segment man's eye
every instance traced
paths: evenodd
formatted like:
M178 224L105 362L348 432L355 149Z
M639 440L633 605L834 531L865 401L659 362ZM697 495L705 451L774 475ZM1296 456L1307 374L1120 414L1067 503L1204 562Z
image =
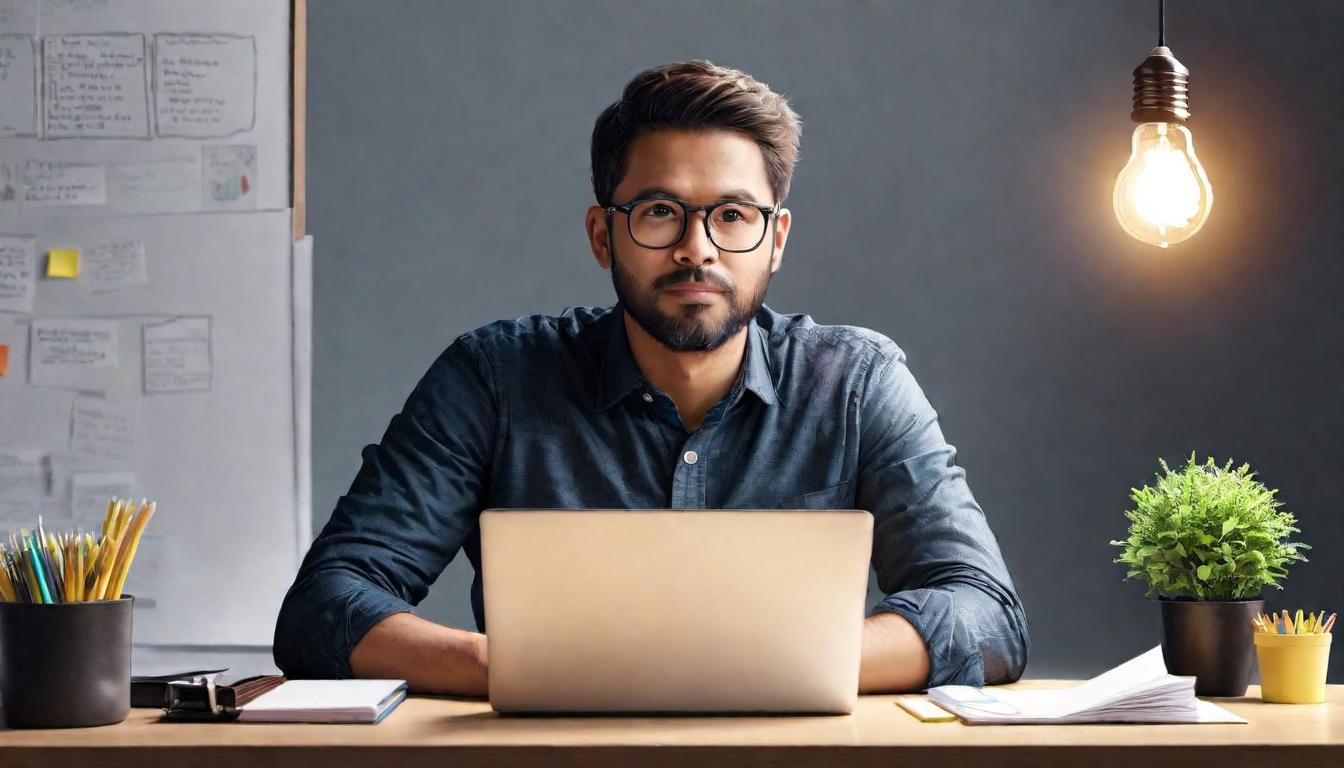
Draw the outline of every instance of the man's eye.
M737 224L748 220L747 212L737 206L727 206L716 210L716 219L721 222L727 224Z
M670 206L663 204L653 204L648 210L647 214L656 217L667 217L675 214Z

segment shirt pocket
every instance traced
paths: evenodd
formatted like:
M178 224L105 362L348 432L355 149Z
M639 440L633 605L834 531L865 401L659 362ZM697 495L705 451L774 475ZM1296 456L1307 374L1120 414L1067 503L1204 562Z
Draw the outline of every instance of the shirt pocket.
M852 508L851 492L851 481L845 481L825 488L783 498L776 502L775 507L789 509L847 509Z

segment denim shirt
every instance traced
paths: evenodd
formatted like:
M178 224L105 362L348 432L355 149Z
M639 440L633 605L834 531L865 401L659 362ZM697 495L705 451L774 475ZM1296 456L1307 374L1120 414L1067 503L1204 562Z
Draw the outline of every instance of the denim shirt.
M731 392L708 411L700 428L687 432L671 398L645 380L628 346L621 306L606 309L576 308L557 316L532 316L492 324L461 336L440 355L392 419L380 443L364 448L362 467L307 555L277 619L274 648L275 663L291 677L349 677L351 649L374 624L392 613L412 611L450 560L463 550L475 570L470 599L478 628L485 633L478 512L493 507L584 508L859 508L874 514L872 562L883 598L870 612L896 612L910 621L926 643L931 661L927 685L1008 683L1019 678L1027 661L1029 637L1025 615L995 539L938 424L937 416L905 364L905 355L889 338L865 328L819 325L806 315L781 315L764 306L749 325L743 363Z

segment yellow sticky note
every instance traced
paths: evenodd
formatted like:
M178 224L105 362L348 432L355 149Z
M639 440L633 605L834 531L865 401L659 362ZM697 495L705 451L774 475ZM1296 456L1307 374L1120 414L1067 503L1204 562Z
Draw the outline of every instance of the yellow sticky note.
M0 344L0 376L6 375L9 356L9 349L8 345Z
M927 698L915 696L901 696L896 699L895 704L922 722L945 722L957 719L955 715L930 702Z
M79 276L80 256L78 249L51 249L48 253L47 278L75 278Z

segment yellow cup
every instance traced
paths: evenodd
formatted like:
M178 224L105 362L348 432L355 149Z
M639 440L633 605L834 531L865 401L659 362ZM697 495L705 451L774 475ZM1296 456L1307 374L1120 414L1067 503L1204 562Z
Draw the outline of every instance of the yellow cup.
M1264 701L1275 703L1304 704L1323 703L1325 699L1328 659L1332 633L1293 635L1270 634L1257 632L1253 635L1261 678L1261 696Z

